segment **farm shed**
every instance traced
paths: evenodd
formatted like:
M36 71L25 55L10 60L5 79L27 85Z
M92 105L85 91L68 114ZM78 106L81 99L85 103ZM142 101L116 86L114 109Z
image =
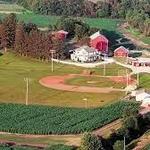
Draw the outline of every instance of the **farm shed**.
M129 50L122 46L118 47L117 49L115 49L114 53L114 57L128 57L129 51Z
M128 64L138 67L142 66L145 67L150 67L150 58L129 58L128 60Z
M108 53L108 45L109 41L108 40L104 35L100 34L99 30L98 32L97 32L90 36L90 46L96 49L98 50L96 51L101 51L99 52L106 54L104 53Z
M63 30L59 30L61 31L54 32L55 37L60 40L65 40L68 34L69 33Z
M150 98L150 94L146 93L147 92L143 92L141 93L136 95L136 101L144 101L144 99Z
M146 98L142 101L141 107L150 107L150 97Z
M81 47L74 50L73 49L73 53L71 55L71 60L78 62L92 62L96 61L99 57L99 56L96 49L88 46L83 46Z

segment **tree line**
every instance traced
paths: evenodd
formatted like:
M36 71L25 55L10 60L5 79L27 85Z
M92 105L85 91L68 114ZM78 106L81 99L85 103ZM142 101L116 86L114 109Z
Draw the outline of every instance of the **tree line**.
M24 56L28 56L42 60L49 60L51 57L51 50L55 50L55 54L54 57L61 58L65 57L64 52L64 42L61 40L56 39L51 33L47 32L41 32L37 27L35 24L29 23L25 24L24 22L18 22L15 14L11 14L9 15L1 21L0 26L0 42L1 48L4 48L6 52L9 48L10 51Z
M149 36L150 34L150 1L148 0L106 0L94 2L89 0L22 0L2 0L5 1L9 1L14 2L14 1L18 4L24 6L24 7L33 11L36 13L40 14L49 15L66 16L83 17L97 17L101 18L105 17L114 18L121 18L126 19L131 26L138 29L142 34L143 32L145 36Z
M82 17L82 16L87 17L97 17L122 18L126 19L131 26L135 28L138 28L141 33L144 33L145 37L150 35L150 1L148 0L105 0L96 2L96 3L91 1L85 0L45 0L23 0L25 1L20 0L16 0L17 3L27 8L32 10L36 13L47 15L69 16Z
M104 17L121 18L119 17L125 18L128 11L131 10L136 10L140 11L143 10L146 14L150 15L150 1L148 0L106 0L94 2L86 0L75 0L77 1L71 0L45 0L23 0L25 1L20 0L16 0L17 3L27 8L35 11L35 12L47 15L59 15L76 16L80 16L99 17Z

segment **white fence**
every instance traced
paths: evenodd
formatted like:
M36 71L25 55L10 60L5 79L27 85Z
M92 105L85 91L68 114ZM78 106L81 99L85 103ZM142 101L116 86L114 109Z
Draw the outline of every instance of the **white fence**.
M115 61L111 58L107 58L109 59L104 59L106 60L101 62L87 63L82 63L78 62L66 61L55 59L52 60L55 62L56 62L69 65L73 65L86 68L91 68L98 67L96 66L107 64L112 63Z

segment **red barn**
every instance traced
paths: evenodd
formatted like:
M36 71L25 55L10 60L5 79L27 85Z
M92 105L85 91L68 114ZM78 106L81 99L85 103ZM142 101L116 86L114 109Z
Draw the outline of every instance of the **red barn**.
M61 30L56 32L55 31L55 36L56 38L61 40L65 40L68 34L69 33L63 30Z
M116 57L128 57L129 51L129 50L122 46L118 47L116 50L115 48L114 55Z
M98 32L97 32L90 36L90 46L96 49L100 52L104 53L108 53L108 43L109 41L108 40L104 35L100 34L99 30Z

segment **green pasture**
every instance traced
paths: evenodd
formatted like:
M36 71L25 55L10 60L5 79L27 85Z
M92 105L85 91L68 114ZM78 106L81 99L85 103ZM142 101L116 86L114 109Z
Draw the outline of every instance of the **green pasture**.
M150 37L147 37L141 34L139 30L131 27L129 29L125 29L134 36L142 41L146 44L150 44Z
M29 104L38 104L56 106L80 107L85 107L85 101L83 101L84 97L88 99L88 107L94 107L106 105L106 104L114 102L118 100L124 96L124 92L112 92L107 94L103 93L98 94L90 93L80 93L74 92L60 91L52 89L49 89L44 87L39 84L39 80L43 77L53 75L77 74L82 73L85 68L83 68L74 66L61 64L57 63L54 63L54 71L52 74L51 69L51 63L41 62L37 60L29 58L18 56L14 56L16 55L8 53L1 56L0 57L0 102L9 103L25 103L25 97L26 85L24 79L25 77L29 77L31 80L29 86ZM106 74L113 75L117 75L121 67L122 69L123 70L127 70L126 69L115 64L110 64L106 70ZM103 73L103 67L101 66L90 70L94 70L96 75L102 75Z
M52 16L42 15L31 13L23 13L21 14L17 14L18 19L19 21L23 21L27 23L29 22L37 24L40 27L49 27L47 26L52 25L56 24L57 20L61 17L56 16ZM120 23L120 20L114 19L97 18L79 18L86 22L92 27L96 27L98 28L107 30L112 31L116 31L118 23ZM0 14L1 18L2 18L6 15L4 14Z
M96 77L90 76L92 77L88 76L89 77L82 76L78 76L80 77L76 77L71 79L66 80L67 85L68 84L75 85L79 85L93 87L108 87L119 88L123 88L121 89L125 88L125 84L121 83L117 83L113 81L108 77Z

